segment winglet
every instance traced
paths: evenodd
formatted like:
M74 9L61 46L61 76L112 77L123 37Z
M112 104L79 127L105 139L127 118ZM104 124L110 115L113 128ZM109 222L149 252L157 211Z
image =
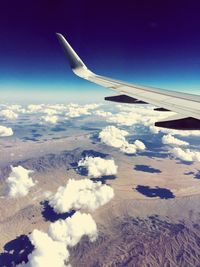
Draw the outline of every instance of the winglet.
M60 43L63 48L66 55L68 59L70 66L75 74L81 77L86 79L92 75L94 75L86 66L83 62L70 45L67 41L62 34L58 33L56 33L56 35Z
M56 35L60 43L63 48L66 55L69 61L70 65L72 69L83 68L87 68L83 62L73 49L67 41L62 34L58 33L56 33Z

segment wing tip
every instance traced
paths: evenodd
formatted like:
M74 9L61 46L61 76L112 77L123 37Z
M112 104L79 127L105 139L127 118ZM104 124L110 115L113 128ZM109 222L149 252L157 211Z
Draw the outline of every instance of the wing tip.
M64 39L64 37L61 33L57 32L54 34L58 37L63 37Z
M82 60L80 58L76 53L74 50L65 38L61 33L56 32L56 35L60 43L63 48L66 55L69 61L71 68L74 69L85 67L86 67Z

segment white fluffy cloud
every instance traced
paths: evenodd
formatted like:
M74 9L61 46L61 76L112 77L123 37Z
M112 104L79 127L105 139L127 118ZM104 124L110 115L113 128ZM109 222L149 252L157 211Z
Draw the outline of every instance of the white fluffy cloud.
M77 212L71 217L66 218L68 219L63 220L59 220L54 223L51 224L48 232L52 239L56 241L65 243L68 246L72 247L76 245L81 239L84 236L88 236L91 242L95 241L97 237L97 227L95 222L90 214L80 213L81 212Z
M68 108L68 112L66 113L66 117L68 118L72 118L79 117L83 115L89 115L91 114L88 110L87 108L80 106L82 107L77 106L77 107L72 106Z
M9 197L13 197L26 196L28 193L31 187L32 187L36 184L35 183L30 176L31 173L33 173L33 171L29 170L26 169L21 166L19 166L15 167L11 166L11 172L9 176L6 181L5 189L5 193L8 194Z
M66 110L67 108L67 106L63 104L50 104L52 105L47 105L47 108L55 110L58 112L62 112Z
M28 262L17 265L17 267L46 267L44 266L53 267L62 267L66 266L64 262L68 262L69 254L65 243L53 240L48 234L43 232L36 229L29 235L29 238L34 247L34 249L32 253L28 255Z
M16 119L18 116L18 114L12 110L8 109L4 109L0 111L0 116L2 116L8 119Z
M24 110L21 105L14 104L12 105L7 106L8 109L16 112L24 112Z
M95 183L89 179L85 179L79 180L69 179L69 180L65 187L61 186L54 195L49 198L49 205L58 213L62 213L67 212L73 209L81 209L94 210L103 205L107 203L113 198L114 194L113 189L109 186L103 185L99 182Z
M107 145L118 148L120 148L121 151L128 154L133 154L140 150L144 150L145 149L145 145L141 141L137 140L132 144L126 141L125 136L129 135L129 133L127 131L121 130L114 126L107 126L99 133L99 137L101 141Z
M67 105L67 109L66 118L72 118L79 117L83 115L89 115L91 114L91 110L98 108L101 105L99 104L88 104L84 105L72 104L74 103Z
M85 107L86 108L89 110L92 110L96 109L102 105L103 104L97 103L99 104L95 103L90 103L92 104L86 104Z
M92 113L94 114L101 117L108 117L112 115L112 113L111 112L107 112L102 110L97 110Z
M178 158L179 158L184 161L190 161L188 162L198 161L199 163L200 159L200 152L196 151L191 151L190 149L186 149L184 150L180 148L174 148L173 150L172 148L172 153Z
M53 115L45 115L47 116L42 116L41 119L43 122L52 124L56 124L58 120L58 117Z
M156 134L160 132L167 134L183 136L200 136L200 130L176 130L164 128L162 128L151 125L152 126L149 126L150 131L155 134Z
M12 136L13 135L13 131L12 128L3 126L0 125L0 137Z
M150 125L149 128L150 132L154 134L157 134L161 131L160 128L153 125Z
M88 173L89 177L93 177L95 178L100 177L106 175L106 176L111 175L116 175L118 166L115 163L113 159L103 159L99 157L86 157L78 162L78 166L86 167L88 169Z
M99 137L103 143L108 144L106 145L112 146L118 148L119 148L124 145L125 140L125 136L129 135L129 133L127 131L121 130L118 128L114 126L107 126L99 133Z
M170 134L166 135L165 134L162 138L162 143L164 144L173 145L177 145L184 146L189 145L189 143L184 141L177 138L176 138Z
M127 154L134 154L138 151L139 151L145 150L145 146L144 143L138 140L137 140L132 144L128 143L127 141L125 142L124 143L120 149L123 152Z
M135 114L131 112L121 112L116 114L115 114L107 117L107 121L113 123L117 123L115 124L121 125L130 126L139 122L141 122L141 118L140 114L136 114L135 112Z
M42 112L49 115L49 116L54 115L60 112L56 110L56 109L48 107L47 107L43 109Z
M17 265L17 267L65 267L63 266L70 267L69 263L69 254L68 247L72 247L76 245L80 241L83 236L88 236L91 242L95 241L98 235L97 227L95 222L90 214L77 212L71 217L69 217L65 220L59 220L54 223L50 224L48 234L41 231L35 229L29 236L29 238L34 247L34 249L32 253L28 255L28 262Z
M48 105L50 104L30 104L32 105L28 105L26 110L25 111L25 112L30 113L41 113L46 114L52 116L50 115L61 114L63 111L64 113L67 109L67 106L66 106L62 104Z
M27 106L27 108L26 112L29 113L35 113L42 112L42 110L44 107L44 105L42 104L38 105L40 104L37 105L35 104L31 104Z

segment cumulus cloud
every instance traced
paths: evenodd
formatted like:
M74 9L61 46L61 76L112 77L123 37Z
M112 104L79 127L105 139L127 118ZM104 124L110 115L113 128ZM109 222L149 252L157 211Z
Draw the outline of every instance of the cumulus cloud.
M51 224L50 225L48 233L52 238L53 240L64 243L68 246L72 247L76 245L80 241L83 236L88 236L91 242L94 242L98 236L97 227L95 222L90 214L89 214L77 212L71 217L66 218L68 219L63 220L59 220Z
M47 104L30 104L32 105L28 105L26 111L28 113L41 113L46 114L50 116L57 114L60 114L66 111L67 110L67 106L62 104L57 104L53 105Z
M38 267L51 266L62 267L66 266L64 262L68 262L69 254L65 243L53 240L48 234L43 232L36 229L29 235L29 238L34 247L34 249L32 253L28 255L28 262L17 265L17 267Z
M23 112L24 110L21 105L14 104L12 105L7 106L8 109L16 112Z
M130 126L137 123L141 122L141 118L140 114L136 114L135 112L135 114L131 112L122 112L115 114L107 117L107 121L113 123L115 123L119 125Z
M150 132L154 134L158 134L160 132L160 128L152 125L150 126L149 127Z
M95 222L90 214L76 212L73 216L68 218L64 220L59 220L54 223L50 224L48 234L41 231L35 229L29 236L29 238L34 247L34 249L32 253L28 255L28 262L17 265L17 267L47 267L45 266L54 267L70 267L69 260L69 254L68 247L72 247L76 245L80 241L83 236L88 236L90 241L93 242L95 241L98 235L97 227Z
M68 105L67 108L68 109L66 114L66 118L72 118L79 117L83 115L89 115L91 114L91 110L98 108L101 105L99 104L92 104L80 105L71 103L71 104Z
M68 112L66 114L67 119L68 117L71 118L79 117L83 115L88 115L92 114L88 111L88 109L84 107L80 107L78 106L76 107L72 106L68 108Z
M36 184L35 183L30 176L31 172L32 173L34 172L32 170L28 170L20 166L15 167L11 166L11 172L9 176L6 181L5 189L5 193L8 194L9 197L13 197L26 196L28 193L31 187L32 187Z
M129 133L127 131L121 130L118 128L114 126L107 126L99 133L99 137L101 140L101 141L110 146L112 146L118 148L119 148L124 144L125 140L125 136L129 135Z
M92 104L86 104L85 107L86 108L89 110L92 110L96 109L102 105L103 104L97 103L99 104L95 103L90 103Z
M78 162L78 166L85 167L88 169L88 173L89 177L94 177L94 178L111 175L116 175L118 166L115 163L113 159L103 159L99 157L86 157Z
M162 138L162 142L163 144L174 145L186 146L190 144L189 143L184 141L177 138L176 138L170 134L166 135L165 134Z
M50 104L52 105L48 105L47 108L55 110L58 112L62 112L66 110L67 108L67 106L63 104Z
M43 109L42 112L49 115L49 116L59 113L59 111L53 108L47 107Z
M12 136L13 135L13 131L12 128L3 126L0 125L0 137Z
M128 142L124 137L130 134L127 131L121 130L114 126L107 126L99 133L99 137L101 141L107 145L118 148L120 148L121 151L128 154L133 154L140 150L144 150L145 148L145 147L144 143L138 140L137 140L132 144Z
M167 134L170 134L174 136L175 135L184 136L182 137L187 136L200 136L200 130L176 130L164 128L160 128L152 125L150 126L149 127L150 131L155 134L159 133L160 132Z
M44 106L43 104L38 105L40 104L37 105L35 104L31 104L27 106L27 111L26 109L27 113L35 113L42 112L42 110Z
M4 118L11 119L16 119L18 116L19 115L15 112L9 109L4 109L0 111L0 116L3 116Z
M146 148L144 144L144 143L138 140L137 140L132 144L131 144L126 141L124 143L121 147L120 150L125 153L128 154L134 154L138 151L146 150L144 149Z
M198 161L199 163L200 159L200 152L196 151L191 151L190 149L186 149L184 150L181 148L174 148L173 147L172 152L174 155L175 156L180 159L184 161L190 161L188 162Z
M112 113L111 112L107 112L102 110L97 110L92 113L94 114L101 117L108 117L112 115Z
M86 209L92 211L105 204L109 202L113 197L114 193L113 189L109 186L103 185L99 182L95 183L89 179L85 179L79 180L69 179L69 180L65 187L61 186L54 195L49 198L49 205L58 213L64 213L69 211L73 209Z
M45 115L47 116L42 116L41 119L43 122L52 124L56 124L58 120L58 117L53 115Z

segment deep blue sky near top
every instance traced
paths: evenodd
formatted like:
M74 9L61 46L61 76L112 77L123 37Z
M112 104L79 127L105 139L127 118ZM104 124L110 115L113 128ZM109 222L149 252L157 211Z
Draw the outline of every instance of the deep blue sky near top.
M123 1L103 0L99 1L79 0L68 1L64 0L43 0L15 1L7 0L0 2L0 90L5 99L23 98L29 92L36 97L42 95L47 98L51 96L64 94L70 98L72 94L83 97L87 95L92 95L92 90L97 96L101 91L108 95L112 93L79 78L73 75L68 66L67 61L54 33L59 32L65 36L86 64L97 73L136 83L191 92L195 91L200 94L200 18L199 14L200 6L199 1L169 0L137 0Z

